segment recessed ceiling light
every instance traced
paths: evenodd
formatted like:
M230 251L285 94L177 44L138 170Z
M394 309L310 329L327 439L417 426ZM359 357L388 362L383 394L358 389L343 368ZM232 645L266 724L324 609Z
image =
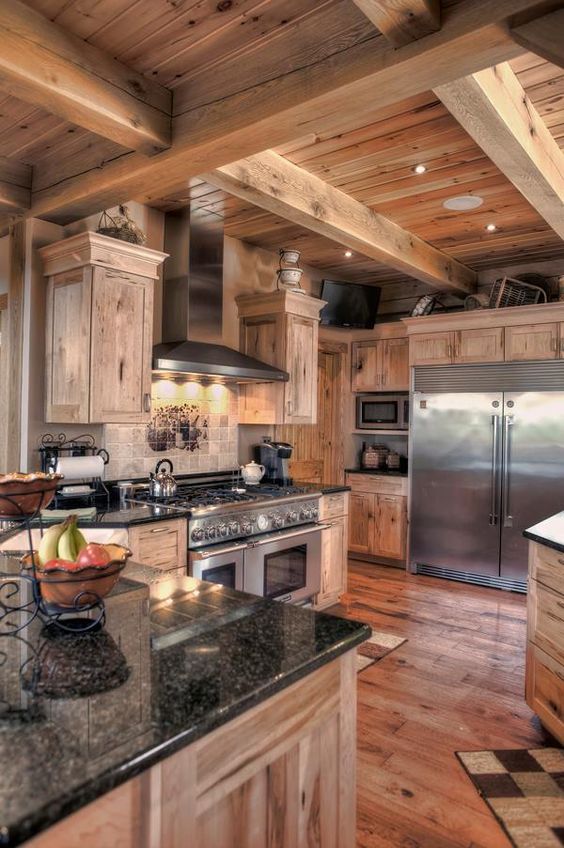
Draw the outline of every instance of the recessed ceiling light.
M444 208L454 211L464 211L476 209L483 204L483 198L477 196L465 195L449 198L443 202Z
M344 254L346 258L351 258L352 256L352 251L348 250L344 252Z
M498 229L497 228L496 224L492 223L488 223L485 227L485 230L488 232L494 232Z
M424 164L417 164L413 169L414 173L418 174L422 174L426 172L427 168Z

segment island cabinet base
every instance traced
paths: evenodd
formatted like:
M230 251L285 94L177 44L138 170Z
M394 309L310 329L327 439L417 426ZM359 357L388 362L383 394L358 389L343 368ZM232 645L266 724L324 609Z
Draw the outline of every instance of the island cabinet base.
M205 848L355 848L356 671L354 651L350 651L297 682L98 799L26 843L30 848L180 848L190 845Z

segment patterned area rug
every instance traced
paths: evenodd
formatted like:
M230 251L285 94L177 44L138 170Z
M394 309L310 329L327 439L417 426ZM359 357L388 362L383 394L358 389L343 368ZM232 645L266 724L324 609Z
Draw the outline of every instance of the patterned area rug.
M457 753L457 755L479 792L489 805L516 848L559 848L564 845L564 750L560 748L541 748L535 749L501 750Z
M377 662L394 650L406 642L406 638L372 630L372 637L360 645L357 649L357 674L369 666Z

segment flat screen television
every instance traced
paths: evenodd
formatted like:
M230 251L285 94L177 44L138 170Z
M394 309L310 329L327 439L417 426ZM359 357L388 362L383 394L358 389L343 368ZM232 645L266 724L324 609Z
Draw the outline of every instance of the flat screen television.
M320 321L321 325L351 328L370 329L374 327L381 291L380 287L328 280L322 280L321 299L328 302L321 312Z

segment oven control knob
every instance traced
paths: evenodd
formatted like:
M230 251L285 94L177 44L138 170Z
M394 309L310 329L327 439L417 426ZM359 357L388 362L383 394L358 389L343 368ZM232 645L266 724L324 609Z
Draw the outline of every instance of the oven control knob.
M317 520L319 516L319 512L318 508L314 508L311 510L312 518L315 520Z
M240 526L238 522L231 522L229 525L229 532L231 535L235 535L239 534L240 530Z
M268 529L269 522L268 520L268 516L264 514L259 514L256 520L256 524L259 531L263 532Z
M283 526L284 520L283 522L283 517L280 515L275 515L272 520L273 527L277 529L281 528Z
M241 532L245 535L249 535L252 531L252 525L250 521L244 521L241 525L240 530L241 528Z
M202 541L204 538L204 530L201 528L197 528L192 531L192 532L191 536L193 541Z
M211 539L215 538L216 534L216 527L213 525L206 529L206 536Z
M301 510L300 516L303 520L307 520L311 519L312 515L312 512L310 508L305 508Z
M220 524L218 528L218 534L222 537L224 537L228 535L229 529L228 531L228 526L224 524Z
M287 514L286 519L287 523L293 523L298 520L298 514L296 511L292 511Z

